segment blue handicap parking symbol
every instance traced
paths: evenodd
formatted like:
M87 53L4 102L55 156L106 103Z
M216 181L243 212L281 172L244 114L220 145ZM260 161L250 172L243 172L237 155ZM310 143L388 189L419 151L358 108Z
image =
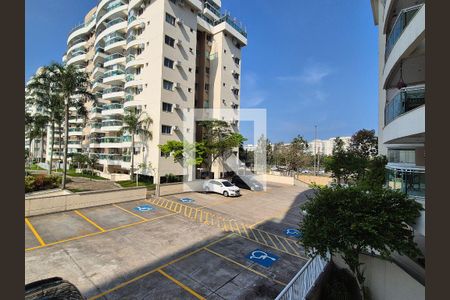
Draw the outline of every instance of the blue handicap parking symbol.
M184 203L190 203L194 202L194 200L190 198L181 198L178 200Z
M138 206L133 209L140 212L146 212L155 210L155 208L153 206L149 205L140 205L142 206Z
M256 249L248 254L246 257L247 258L265 267L271 267L273 263L277 261L279 257L269 252L258 249Z
M300 237L302 236L301 232L297 229L293 228L288 228L284 230L284 234L291 237Z

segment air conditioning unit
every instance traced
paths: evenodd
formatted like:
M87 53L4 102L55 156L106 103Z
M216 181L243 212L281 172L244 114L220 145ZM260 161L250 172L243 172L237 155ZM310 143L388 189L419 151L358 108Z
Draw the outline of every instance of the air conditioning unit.
M231 125L236 126L237 126L239 121L234 119L231 121Z
M177 89L181 88L181 84L177 82L177 83L174 84L174 88Z
M182 62L178 60L178 61L175 62L175 66L177 67L181 67L182 66Z
M209 42L207 43L210 48L212 46L212 42L211 41L207 41Z
M179 39L176 40L176 45L181 46L182 45L182 41Z
M180 25L184 24L183 23L183 20L179 18L176 18L176 23Z
M174 107L176 109L181 109L180 105L179 104L175 104Z
M173 126L172 129L174 131L179 131L179 127L177 126Z

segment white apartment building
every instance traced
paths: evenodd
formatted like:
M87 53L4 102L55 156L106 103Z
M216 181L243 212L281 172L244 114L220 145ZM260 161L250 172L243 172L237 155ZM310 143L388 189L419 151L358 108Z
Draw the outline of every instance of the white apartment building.
M88 125L83 128L82 121L74 116L70 119L69 140L69 152L97 153L104 173L128 173L131 165L131 136L118 134L123 125L122 119L127 110L135 109L146 112L153 122L150 128L153 136L151 140L141 140L138 136L134 155L135 167L142 163L151 164L153 170L162 177L169 173L179 176L187 175L180 163L174 163L173 158L162 156L158 146L170 140L201 139L194 124L189 128L183 128L184 110L199 108L220 108L233 109L238 113L240 101L241 50L247 43L247 33L239 23L228 14L221 14L221 0L102 0L85 16L84 21L70 32L67 41L67 50L62 60L68 65L75 65L89 74L93 83L92 92L96 94L98 102L95 106L92 102L86 103L89 113ZM215 176L221 171L216 169Z
M316 139L309 142L308 143L308 147L307 151L312 154L327 155L332 155L333 149L335 145L335 141L336 137L333 137L326 140ZM343 141L344 145L344 149L347 149L350 145L350 143L351 137L345 136L347 137L338 137Z
M379 27L379 131L379 153L387 156L389 162L387 166L388 184L391 188L402 190L425 206L425 85L425 0L371 0L375 24ZM418 231L425 235L424 214L417 227Z

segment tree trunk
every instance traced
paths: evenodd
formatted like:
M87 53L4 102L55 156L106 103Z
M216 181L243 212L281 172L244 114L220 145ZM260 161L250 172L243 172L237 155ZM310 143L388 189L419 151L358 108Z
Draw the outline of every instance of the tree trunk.
M33 157L34 157L32 153L32 148L31 150L32 144L31 131L30 129L29 138L29 160L31 164L33 161Z
M134 150L135 136L136 135L132 134L131 151L130 156L131 154L131 161L130 176L130 180L133 180L134 166Z
M362 300L365 300L365 294L364 289L363 282L360 282L360 274L359 267L356 267L353 271L354 276L356 280L359 292Z
M65 105L65 113L64 130L65 134L64 139L64 147L63 170L62 185L62 189L65 189L66 184L67 166L67 162L68 142L68 135L69 115L69 100L67 97L67 102Z
M49 170L49 174L53 173L52 172L53 162L53 154L54 142L54 138L55 134L54 133L55 128L55 124L53 121L51 127L52 133L51 137L50 150L50 159Z
M60 169L60 163L61 159L60 159L62 147L62 134L61 130L62 124L60 123L58 124L59 138L59 146L58 150L59 149L58 162L58 166Z
M40 139L41 137L40 149L41 147L40 151L41 149L40 154L40 161L42 164L43 160L43 156L44 158L43 151L44 150L43 147L44 143L43 140L44 136L44 132L42 130L41 134Z

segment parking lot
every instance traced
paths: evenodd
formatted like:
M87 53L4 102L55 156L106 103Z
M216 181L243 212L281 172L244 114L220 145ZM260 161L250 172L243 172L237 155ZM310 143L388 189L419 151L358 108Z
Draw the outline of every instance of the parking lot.
M302 248L297 243L296 229L301 218L299 205L304 202L309 191L306 185L288 186L271 184L264 192L242 191L242 197L226 198L219 194L187 193L143 200L26 218L25 231L26 283L45 278L59 276L75 284L87 299L273 299L308 260Z

